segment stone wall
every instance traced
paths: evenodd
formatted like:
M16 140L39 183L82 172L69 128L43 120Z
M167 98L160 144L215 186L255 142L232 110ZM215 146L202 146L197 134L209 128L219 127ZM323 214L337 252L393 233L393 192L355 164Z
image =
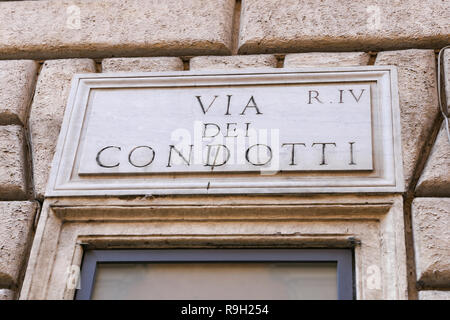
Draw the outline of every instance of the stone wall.
M398 70L405 183L407 187L404 199L410 299L450 299L450 257L450 144L438 104L436 73L436 51L450 42L450 5L448 1L434 0L360 0L356 1L278 0L163 0L67 0L59 1L36 1L0 1L0 299L17 299L45 190L46 184L73 75L77 73L194 70L246 68L283 68L377 65L396 65ZM444 74L450 78L450 50L446 50ZM450 105L450 80L447 84L447 105Z

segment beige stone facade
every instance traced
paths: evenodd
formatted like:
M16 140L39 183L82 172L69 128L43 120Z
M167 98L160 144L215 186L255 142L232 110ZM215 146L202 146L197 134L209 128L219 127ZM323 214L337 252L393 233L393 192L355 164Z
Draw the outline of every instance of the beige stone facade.
M228 0L148 1L90 0L38 1L0 1L0 168L0 299L74 299L74 290L67 288L67 268L72 265L80 266L84 248L133 248L226 247L351 248L355 253L355 298L360 299L449 299L450 277L450 142L438 101L437 52L450 43L450 2L437 0L317 1ZM397 70L405 191L401 193L375 194L317 194L246 196L210 196L45 198L45 191L73 76L80 73L162 72L167 71L346 67L373 66L395 66ZM444 54L442 99L445 109L450 105L450 48ZM380 281L371 282L373 272L380 274Z

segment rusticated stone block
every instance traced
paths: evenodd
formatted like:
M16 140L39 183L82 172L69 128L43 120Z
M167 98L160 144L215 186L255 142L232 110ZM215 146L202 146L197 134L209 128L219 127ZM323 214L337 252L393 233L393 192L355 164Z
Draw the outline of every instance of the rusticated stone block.
M450 300L450 291L441 291L431 290L428 290L424 291L420 291L419 294L419 300Z
M444 122L441 127L438 135L430 154L423 172L416 188L416 195L421 196L441 196L450 197L450 144Z
M317 67L362 66L367 65L370 59L370 55L366 53L362 52L335 52L331 53L325 52L314 52L312 53L308 53L286 54L284 62L284 67L288 68L291 67Z
M0 62L0 125L11 124L20 124L24 125L26 122L27 113L30 102L38 68L38 64L34 61L28 60L4 60Z
M316 51L386 50L413 48L438 48L447 45L450 32L450 16L448 2L440 0L345 0L341 1L329 0L243 0L239 44L239 52L243 54L256 53L294 52L318 50Z
M413 200L412 209L413 231L417 275L417 279L422 286L433 287L450 287L450 198L417 198Z
M230 54L234 0L125 0L65 0L59 1L45 0L40 1L28 1L0 2L0 58L37 58L41 59L91 57L171 55Z
M445 77L445 92L447 99L447 107L449 111L450 109L450 49L445 49L447 50L444 50L443 64Z
M249 55L247 56L243 55L241 56L203 56L195 57L190 60L190 70L218 69L226 69L249 68L273 68L277 66L277 60L275 56L271 55Z
M0 289L0 300L14 300L15 294L15 292L11 290L7 289Z
M31 144L33 163L33 177L34 179L36 198L43 198L52 160L56 146L57 139L60 129L71 85L71 80L74 74L79 73L91 73L96 71L94 60L88 59L69 59L67 60L53 60L45 61L37 82L35 96L31 107L29 124L31 135Z
M176 57L147 57L143 58L116 58L104 59L102 62L102 72L147 72L170 71L179 71L184 69L183 62L180 58Z
M22 127L18 125L9 125L7 126L0 126L0 199L7 200L21 200L26 198L27 183L26 178L25 168L27 164L26 161L24 146L25 139Z
M397 65L398 75L399 101L400 105L403 160L403 165L405 184L407 188L412 180L416 166L422 154L423 148L428 141L432 132L434 124L439 114L436 79L436 70L435 55L433 50L404 50L400 51L381 52L377 54L375 65Z
M32 227L37 204L33 202L25 201L17 201L7 202L1 201L0 206L0 285L4 287L16 286L20 276L25 258L31 239L30 234Z

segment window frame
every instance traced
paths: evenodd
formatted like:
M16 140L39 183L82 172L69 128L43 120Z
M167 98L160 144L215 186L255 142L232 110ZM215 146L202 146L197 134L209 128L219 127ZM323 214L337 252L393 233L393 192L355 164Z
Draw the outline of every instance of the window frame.
M338 300L353 300L355 295L354 278L354 267L353 250L349 249L253 249L123 249L86 250L84 254L80 276L80 289L76 290L75 300L90 300L92 296L96 273L97 265L101 263L140 263L163 262L241 262L309 262L313 263L322 262L335 262L337 265L337 291Z

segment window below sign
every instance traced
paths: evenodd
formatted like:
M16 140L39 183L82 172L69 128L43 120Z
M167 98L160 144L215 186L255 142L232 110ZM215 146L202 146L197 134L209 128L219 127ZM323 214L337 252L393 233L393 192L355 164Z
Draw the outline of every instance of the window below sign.
M163 300L170 299L205 300L209 299L238 300L244 299L261 300L274 300L279 299L292 300L315 299L353 299L352 262L352 250L340 249L321 250L317 249L191 249L162 250L94 250L86 252L82 266L81 281L81 288L77 293L76 299L142 299Z

